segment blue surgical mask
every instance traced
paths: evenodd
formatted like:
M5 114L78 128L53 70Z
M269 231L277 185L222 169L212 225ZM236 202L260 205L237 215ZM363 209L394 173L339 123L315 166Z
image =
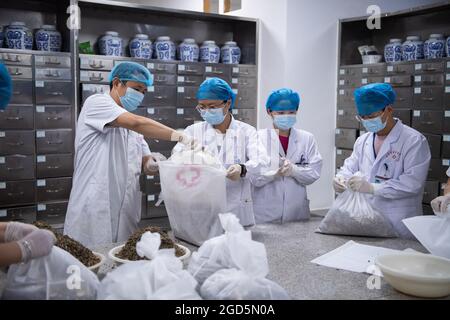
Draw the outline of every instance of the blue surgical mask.
M381 115L377 117L372 119L363 119L362 122L363 125L368 132L376 133L384 129L385 128L387 123L385 121L383 124L382 120L382 116Z
M273 122L276 128L283 130L288 130L292 128L296 122L296 115L294 114L287 114L283 115L274 115L273 118L274 116Z
M127 111L131 112L137 109L141 104L144 98L144 94L132 88L128 87L124 96L119 97L120 101L122 105Z
M223 108L218 108L216 109L211 109L203 111L201 111L201 115L203 119L207 122L212 125L218 125L224 122L225 116L223 112Z

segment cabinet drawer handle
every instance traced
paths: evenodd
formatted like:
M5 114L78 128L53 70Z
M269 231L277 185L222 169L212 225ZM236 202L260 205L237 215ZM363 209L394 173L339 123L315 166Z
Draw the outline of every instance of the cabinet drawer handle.
M397 100L401 101L405 101L407 99L400 97L398 97Z
M63 144L63 141L59 140L60 141L47 141L45 142L49 145L58 145Z
M7 170L10 171L20 171L25 169L23 167L11 168L7 167Z
M165 99L168 97L162 96L155 96L154 98L160 100Z
M166 71L167 69L165 66L163 67L158 66L156 69L158 71Z
M18 142L14 143L10 142L11 143L7 143L7 145L12 146L20 146L24 145L24 142Z
M196 98L195 97L187 96L183 99L190 100L195 100Z
M20 69L16 68L14 72L10 69L8 70L10 70L10 74L13 76L17 76L22 75L24 74L18 70Z
M21 196L24 195L24 192L11 192L6 195L11 196L13 196L17 195Z
M101 60L99 64L98 65L95 61L91 63L90 61L89 66L94 69L100 69L105 67L102 63L102 62Z
M184 71L188 73L197 73L197 70L193 69L185 69Z
M105 79L100 75L98 76L93 75L91 76L89 76L89 80L92 81L101 81Z
M421 82L426 85L431 85L436 84L436 81L434 80L425 80Z
M48 189L44 192L49 193L58 193L64 190L62 189Z
M428 125L432 125L436 122L432 121L426 121L428 122L423 122L424 124Z
M13 91L13 95L21 95L22 94L21 91Z
M47 117L47 120L52 121L57 121L62 119L62 117L58 117L57 116L53 117Z
M7 54L7 57L3 59L6 61L13 62L21 62L22 59L21 58L19 55L15 55L15 59L11 59L10 56L10 54Z
M434 101L434 98L430 97L429 98L425 97L420 98L425 101Z
M25 118L21 117L8 117L5 119L10 120L22 120Z
M186 80L185 83L190 84L194 84L198 82L194 80L193 80Z
M60 169L60 166L46 166L46 169Z
M222 74L225 72L218 70L214 70L210 73L217 74Z
M60 61L56 60L53 61L50 59L46 60L44 60L44 64L47 65L60 65L61 63Z
M61 96L65 94L63 92L59 92L55 91L57 92L49 92L48 95L57 96Z
M423 68L423 71L436 71L437 69L433 67L428 67L430 68Z
M60 75L59 71L55 71L54 73L50 73L50 72L45 74L46 77L51 78L58 78L62 76Z

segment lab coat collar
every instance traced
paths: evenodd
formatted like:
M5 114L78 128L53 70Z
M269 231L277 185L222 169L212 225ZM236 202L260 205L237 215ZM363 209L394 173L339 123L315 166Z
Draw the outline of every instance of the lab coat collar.
M399 138L403 129L403 125L400 119L394 119L397 121L395 125L391 131L386 138L386 139L383 144L376 159L375 158L374 166L384 157L386 153L388 153L391 149L391 144L393 144L398 141ZM373 146L373 139L375 139L375 135L373 133L371 141L371 146ZM371 150L372 152L373 154L373 150Z
M288 159L291 160L291 159L297 150L297 143L299 139L299 136L296 129L291 127L289 139L288 150L287 155L286 155L279 139L279 135L276 129L272 128L274 129L269 129L271 134L270 134L272 142L271 143L272 146L278 145L279 147L279 155Z
M237 130L238 132L239 128L237 121L234 118L232 114L230 112L231 117L231 121L226 133L227 136L234 137L238 135ZM206 132L210 133L208 134L214 134L215 136L216 130L212 125L205 121L206 127Z

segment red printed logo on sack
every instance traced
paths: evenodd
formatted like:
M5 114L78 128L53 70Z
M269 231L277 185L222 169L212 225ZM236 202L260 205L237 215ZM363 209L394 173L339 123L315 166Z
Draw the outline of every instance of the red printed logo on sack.
M201 174L200 168L194 167L186 167L188 168L183 168L178 171L176 175L176 180L183 186L189 188L196 186L199 183Z
M401 153L397 151L391 151L393 150L389 151L386 155L386 158L389 159L391 159L395 161L399 161L401 156Z

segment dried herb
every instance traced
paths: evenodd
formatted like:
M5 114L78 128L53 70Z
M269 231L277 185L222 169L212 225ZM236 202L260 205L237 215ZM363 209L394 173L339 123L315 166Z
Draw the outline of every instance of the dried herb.
M136 245L137 243L145 232L159 233L161 237L161 242L160 249L168 249L175 248L175 255L178 257L185 255L185 250L180 247L171 239L167 233L163 231L158 227L154 227L150 226L139 230L134 233L128 240L125 245L122 249L116 256L119 258L132 261L143 260L147 259L139 256L136 251Z
M54 233L57 239L55 245L68 252L73 256L78 259L81 263L88 267L92 266L100 262L100 258L95 255L92 251L82 245L82 244L66 235L63 235L55 231L51 226L44 222L40 221L35 221L34 225L39 228L48 230Z

